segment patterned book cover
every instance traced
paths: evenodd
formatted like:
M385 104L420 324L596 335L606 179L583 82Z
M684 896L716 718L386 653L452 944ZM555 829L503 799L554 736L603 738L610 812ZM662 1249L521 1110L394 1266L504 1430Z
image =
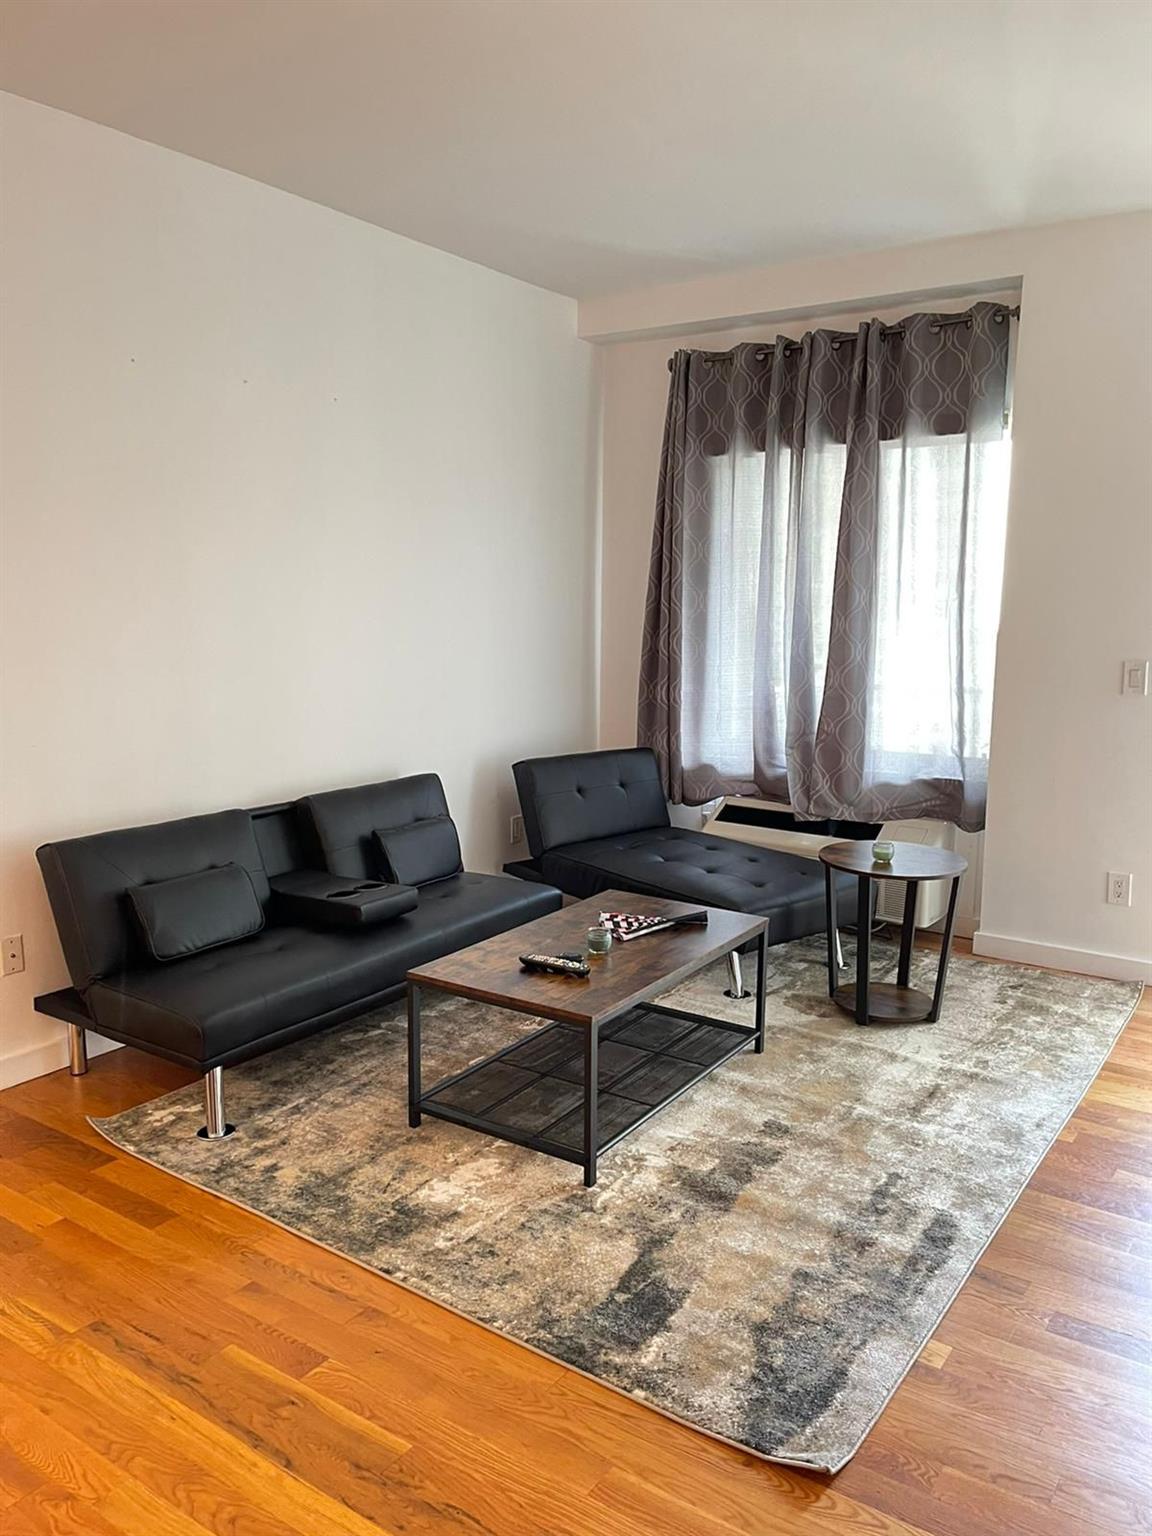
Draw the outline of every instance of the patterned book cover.
M645 934L669 928L672 924L669 919L621 912L600 912L600 924L610 930L614 940L625 942Z

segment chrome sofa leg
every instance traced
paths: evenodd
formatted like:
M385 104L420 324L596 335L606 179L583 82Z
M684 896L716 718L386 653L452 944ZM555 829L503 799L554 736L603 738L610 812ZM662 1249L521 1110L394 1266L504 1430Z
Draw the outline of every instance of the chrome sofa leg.
M837 928L835 932L835 945L836 963L839 969L845 969L845 963L843 946L840 932Z
M206 1073L204 1079L206 1119L207 1123L197 1133L202 1139L220 1139L233 1134L235 1127L225 1122L222 1075L222 1067L216 1067Z
M743 988L741 962L739 953L734 949L726 955L729 977L729 986L725 991L724 996L736 999L744 999L752 995Z
M78 1076L86 1074L89 1067L86 1039L86 1032L83 1027L69 1023L67 1027L68 1031L69 1070L71 1075Z

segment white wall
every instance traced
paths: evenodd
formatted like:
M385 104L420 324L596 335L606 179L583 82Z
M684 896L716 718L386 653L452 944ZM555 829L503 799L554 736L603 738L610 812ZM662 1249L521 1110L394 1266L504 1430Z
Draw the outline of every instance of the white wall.
M32 851L40 841L435 768L442 774L472 868L499 869L515 798L508 765L519 755L591 746L595 735L592 348L576 338L574 303L267 187L50 109L0 96L3 142L2 589L1 593L0 932L24 934L27 972L0 980L0 1082L62 1065L60 1030L31 1011L32 995L67 982Z
M731 274L583 302L580 334L604 343L601 740L614 745L635 740L636 675L669 356L681 336L691 345L726 347L739 338L799 332L817 316L900 312L929 297L936 308L958 308L958 296L1023 288L1015 382L1013 473L1005 586L998 659L979 948L984 952L1120 976L1152 977L1152 701L1120 697L1121 660L1152 653L1152 218L1141 213ZM1134 872L1132 908L1105 904L1106 872Z

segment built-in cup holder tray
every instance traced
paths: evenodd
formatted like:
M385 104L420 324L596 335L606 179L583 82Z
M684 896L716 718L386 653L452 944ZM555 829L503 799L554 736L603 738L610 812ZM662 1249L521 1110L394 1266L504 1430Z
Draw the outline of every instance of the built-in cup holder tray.
M288 921L305 923L312 926L361 927L391 920L416 907L419 893L413 887L375 880L339 882L341 877L318 871L294 871L273 877L270 882L279 912Z

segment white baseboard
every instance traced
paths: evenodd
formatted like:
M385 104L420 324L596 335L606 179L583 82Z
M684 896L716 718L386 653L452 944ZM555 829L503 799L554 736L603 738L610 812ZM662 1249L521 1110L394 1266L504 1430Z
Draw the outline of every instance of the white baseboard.
M981 956L1025 963L1042 967L1120 980L1152 983L1152 961L1133 957L1062 947L1032 940L1018 939L978 930L973 936L972 945L974 953Z
M68 1067L67 1037L62 1025L61 1033L58 1038L32 1045L0 1057L0 1090ZM120 1048L120 1043L105 1039L88 1030L87 1036L89 1058Z

